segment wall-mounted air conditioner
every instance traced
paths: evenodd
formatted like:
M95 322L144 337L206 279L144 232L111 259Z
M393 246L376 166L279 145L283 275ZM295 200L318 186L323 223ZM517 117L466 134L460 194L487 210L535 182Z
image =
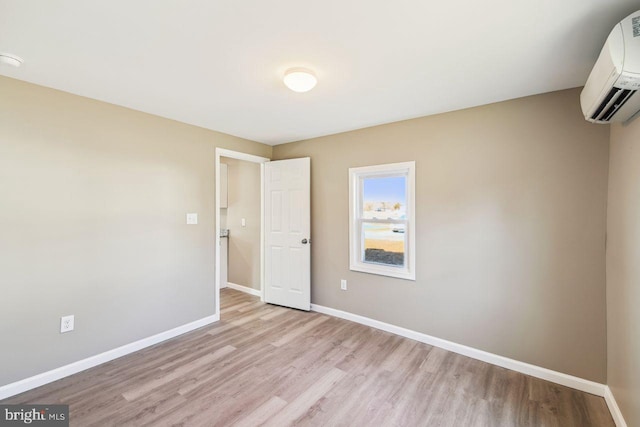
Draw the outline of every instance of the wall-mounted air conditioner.
M616 121L626 121L636 114L640 109L640 94L635 94L640 88L640 10L630 15L615 26L608 37L605 44L581 94L581 106L586 120L596 123L608 123Z

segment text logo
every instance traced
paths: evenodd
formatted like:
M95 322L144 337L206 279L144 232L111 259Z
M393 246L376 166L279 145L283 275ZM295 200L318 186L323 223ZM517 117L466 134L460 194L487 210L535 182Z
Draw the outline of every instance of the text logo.
M30 426L45 427L69 427L69 405L0 405L0 427Z

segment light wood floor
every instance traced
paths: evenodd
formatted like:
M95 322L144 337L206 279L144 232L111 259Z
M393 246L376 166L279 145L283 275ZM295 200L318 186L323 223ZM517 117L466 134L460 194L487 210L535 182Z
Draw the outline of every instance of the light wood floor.
M215 324L6 400L1 403L69 403L71 426L259 426L315 425L339 426L615 426L603 399L354 323L315 313L308 313L260 303L258 298L225 288L222 293L222 320Z

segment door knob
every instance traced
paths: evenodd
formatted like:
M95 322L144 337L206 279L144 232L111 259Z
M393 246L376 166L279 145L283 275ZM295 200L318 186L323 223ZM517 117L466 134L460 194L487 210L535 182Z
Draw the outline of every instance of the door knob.
M305 238L306 239L302 239L301 243L304 244L310 243L310 241L309 241Z

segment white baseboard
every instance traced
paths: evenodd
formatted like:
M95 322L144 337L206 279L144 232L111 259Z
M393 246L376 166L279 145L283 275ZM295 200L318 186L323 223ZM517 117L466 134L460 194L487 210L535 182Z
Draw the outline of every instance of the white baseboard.
M602 397L605 396L605 385L584 379L505 357L435 337L422 333L347 312L311 303L311 310L321 313L348 320L405 337L495 365L582 391Z
M311 309L317 312L348 320L405 337L479 360L539 378L599 396L604 397L617 427L628 427L623 417L612 393L608 386L598 383L515 360L438 338L425 334L358 315L335 309L318 305L312 304ZM16 382L5 385L0 387L0 400L16 395L107 362L215 322L219 320L219 313L204 318L102 353ZM230 283L228 287L255 295L260 295L260 291Z
M85 370L137 351L218 321L220 317L219 313L157 334L90 357L25 379L5 385L0 387L0 400L13 396L49 383Z
M618 406L614 396L609 386L605 386L605 392L604 397L610 412L612 416L617 427L627 427L627 424L623 417L623 416Z
M227 287L231 288L232 289L250 294L256 296L260 297L263 293L259 290L254 289L246 286L236 284L231 282L227 282Z

